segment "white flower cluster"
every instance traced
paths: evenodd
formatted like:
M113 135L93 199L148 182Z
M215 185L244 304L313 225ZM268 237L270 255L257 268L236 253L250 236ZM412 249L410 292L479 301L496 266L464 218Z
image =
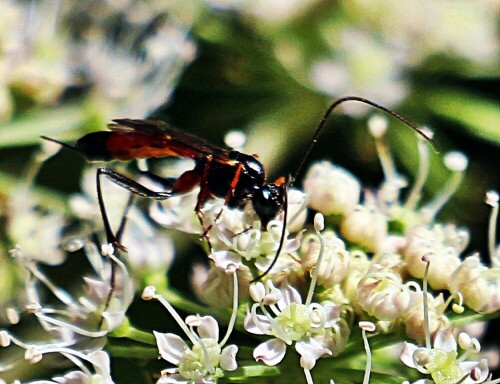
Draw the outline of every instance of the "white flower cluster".
M370 130L373 134L386 178L377 192L365 190L361 201L361 186L358 180L348 172L325 161L313 165L305 177L303 195L294 201L307 201L309 208L321 212L329 224L325 230L321 214L315 221L316 233L302 236L303 219L293 227L298 234L289 238L288 230L278 262L263 282L249 283L271 263L279 245L282 223L278 220L270 222L267 228L261 228L251 209L243 211L229 209L219 202L208 202L203 209L204 225L210 246L209 255L214 262L202 288L198 290L202 299L213 306L228 306L234 291L226 271L228 266L237 267L239 277L239 296L241 300L253 299L245 319L245 331L272 337L254 350L254 358L272 367L283 361L287 347L293 345L301 357L300 362L308 382L312 382L310 371L319 359L340 354L349 340L354 317L374 322L360 328L389 334L403 324L407 337L420 343L435 337L435 347L426 346L427 360L419 365L421 373L430 374L435 382L450 369L454 372L452 377L471 382L483 382L489 374L485 360L467 362L470 351L458 358L453 346L442 347L438 340L444 333L451 341L453 325L450 314L461 314L466 306L479 313L493 313L500 309L500 273L495 246L491 246L492 267L483 266L477 254L463 257L469 241L469 232L452 224L443 224L436 220L436 215L457 189L467 165L465 155L453 152L444 157L445 164L451 172L450 179L429 203L420 204L421 193L428 171L428 148L423 140L419 141L420 165L416 180L405 200L400 198L401 191L407 184L397 171L383 139L387 123L378 116L370 121ZM492 217L498 209L498 200L490 191L488 203L493 206ZM303 217L304 206L300 203L293 209ZM301 291L309 284L308 296L303 301ZM164 206L161 213L168 216L171 208ZM189 217L186 208L180 216ZM447 353L445 361L438 350Z
M77 297L53 283L40 267L38 261L24 255L19 247L12 250L11 254L28 276L25 280L25 313L36 318L41 329L38 340L23 341L7 330L0 330L1 347L13 349L9 360L0 364L0 372L14 370L24 363L37 364L46 354L58 354L76 366L77 370L69 372L62 377L54 377L52 381L40 380L33 383L86 383L90 382L113 383L110 373L110 362L108 354L102 350L106 342L105 336L120 326L125 321L125 313L133 299L134 290L125 265L114 256L114 248L109 244L103 246L100 252L93 243L74 238L66 244L72 251L83 250L95 276L83 278L86 293ZM8 319L13 325L20 321L19 314L15 308L9 308ZM55 298L57 302L42 303L42 297L46 297L47 291ZM114 274L114 286L111 286L111 274ZM88 368L89 363L94 370Z
M188 36L189 25L197 18L197 12L193 12L189 17L179 15L179 9L174 5L159 1L143 2L128 0L115 4L106 1L92 6L75 1L43 0L32 3L17 1L5 1L0 4L0 102L0 121L6 121L23 106L16 105L16 99L20 97L35 105L48 106L61 101L64 91L71 87L78 87L86 94L89 105L97 102L105 120L125 112L132 116L145 116L164 102L172 91L181 69L195 57L195 46ZM118 20L123 24L113 26L116 31L121 28L121 33L110 36L110 26ZM89 17L89 23L75 22L83 16ZM149 36L143 33L149 27ZM119 15L134 15L125 18Z
M387 346L384 341L396 336L405 347L401 355L401 372L406 372L403 365L414 368L420 383L499 383L488 376L490 368L477 338L458 328L469 321L461 316L466 311L495 316L500 309L500 253L495 236L499 196L490 190L486 202L492 207L488 243L491 266L483 265L478 254L466 255L469 237L467 230L437 221L437 214L457 189L468 163L463 154L453 153L444 156L451 177L431 200L421 204L422 189L429 170L429 152L423 140L419 141L420 167L406 198L399 197L407 184L397 171L383 137L386 130L385 121L378 118L370 121L370 130L375 140L385 178L379 190L365 190L352 174L327 162L314 164L304 179L304 192L289 189L286 228L281 213L264 228L249 203L243 210L229 208L219 200L209 200L203 206L200 223L194 209L197 191L159 203L153 202L150 213L161 225L205 236L211 266L209 270L197 267L191 280L197 284L194 290L208 307L180 298L168 290L165 273L172 258L165 261L155 241L164 238L132 205L129 216L131 229L121 233L131 271L114 254L113 245L105 245L100 253L94 244L81 237L66 241L66 250L83 250L94 272L95 278L85 278L88 293L77 298L54 284L42 271L36 258L26 256L18 247L11 253L26 272L26 309L37 318L43 330L51 335L50 341L24 343L9 330L0 330L0 343L3 348L22 350L24 354L0 364L0 371L10 371L21 362L38 363L46 353L58 353L79 368L52 381L66 383L111 382L108 356L102 349L108 337L134 337L125 314L132 300L135 286L143 290L142 299L159 301L183 331L183 335L153 331L160 357L174 366L162 371L158 383L210 383L234 379L251 372L265 380L270 371L249 369L248 360L236 358L242 351L267 368L278 368L298 353L300 367L308 384L312 384L317 370L325 377L335 379L336 373L320 360L341 358L343 353L367 353L363 383L368 384L375 359L371 354L370 341L379 337L377 347ZM73 197L71 206L82 223L82 233L91 234L99 217L94 200L84 194ZM237 330L264 339L249 353L245 347L227 343ZM41 286L62 303L58 306L42 305ZM227 314L230 307L225 336L220 338L216 315ZM198 313L182 319L173 305ZM317 211L310 231L306 219L308 209ZM123 210L109 200L109 213L120 215ZM6 314L11 323L19 321L16 311L11 308ZM282 243L279 258L263 279Z

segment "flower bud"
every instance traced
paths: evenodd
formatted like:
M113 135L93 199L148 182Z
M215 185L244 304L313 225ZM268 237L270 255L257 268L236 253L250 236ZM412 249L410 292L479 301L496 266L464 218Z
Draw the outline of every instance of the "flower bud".
M346 276L349 270L349 252L346 250L344 242L331 231L325 231L322 235L324 243L324 251L321 263L319 267L317 284L329 288L336 284L340 283ZM310 270L317 267L317 262L320 250L320 245L319 241L315 235L310 235L304 239L302 250L302 255L303 265L306 270Z
M255 283L250 285L249 290L250 296L254 302L259 303L264 299L265 293L265 288L263 283L261 282L257 282Z
M448 241L447 236L443 231L444 226L435 226L432 230L422 227L417 227L409 239L408 244L404 252L404 256L408 271L413 277L419 278L423 278L426 265L421 258L426 255L432 255L432 261L429 268L428 279L430 285L433 289L440 290L447 289L449 284L451 275L460 264L460 259L457 250L462 248L462 244L458 244L456 239L450 241L456 241L452 246ZM468 244L468 236L464 242Z
M410 302L410 294L406 288L402 283L401 278L396 274L389 272L372 272L363 277L358 285L358 298L361 306L369 315L381 320L387 321L394 320L403 316Z
M406 334L420 344L423 344L425 340L425 325L423 303L423 292L418 292L410 291L410 303L403 320L406 330ZM447 327L449 322L447 318L442 312L444 309L444 300L441 294L434 298L431 294L427 294L429 321L429 331L431 335L433 335L440 330Z
M488 268L482 265L477 254L472 256L467 257L457 269L453 273L450 278L449 289L451 293L462 293L465 304L470 308L481 313L490 313L500 309L500 268Z
M342 221L340 230L342 234L346 239L363 247L369 252L376 252L380 249L387 234L387 217L374 208L359 205L355 210L351 211L343 221Z
M301 191L297 189L289 189L287 197L288 201L288 205L287 230L291 232L297 232L302 229L307 218L307 203L308 199L306 194Z
M326 161L322 161L313 165L307 173L304 182L304 191L309 197L310 207L326 215L345 215L353 209L358 204L360 193L360 185L356 178L347 171Z

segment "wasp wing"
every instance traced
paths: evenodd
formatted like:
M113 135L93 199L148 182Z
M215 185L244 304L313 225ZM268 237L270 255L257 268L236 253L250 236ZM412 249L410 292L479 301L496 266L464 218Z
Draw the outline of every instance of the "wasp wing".
M112 136L116 136L109 141L111 151L118 152L129 151L128 158L167 157L186 157L196 159L205 158L209 156L221 161L230 161L228 150L212 145L204 140L175 128L161 121L154 121L134 119L117 119L107 126L111 131Z

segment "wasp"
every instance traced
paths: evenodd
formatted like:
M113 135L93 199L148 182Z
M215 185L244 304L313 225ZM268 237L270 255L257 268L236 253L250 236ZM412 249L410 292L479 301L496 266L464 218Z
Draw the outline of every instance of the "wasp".
M296 171L288 181L283 177L268 183L264 167L255 155L250 155L234 150L228 150L212 145L197 137L169 126L165 122L131 119L117 119L108 125L109 130L87 134L71 145L43 136L42 138L55 142L78 152L90 161L103 161L174 157L193 159L195 164L193 169L185 172L177 178L170 189L165 191L154 191L134 180L109 168L101 167L97 169L96 179L98 200L108 241L124 249L112 231L106 214L101 187L101 177L105 176L117 185L126 189L133 194L156 200L165 200L177 195L184 194L199 186L199 191L196 205L194 209L203 227L201 210L205 202L212 197L222 198L227 206L235 208L250 202L264 227L279 214L283 212L282 236L274 259L266 271L254 280L260 279L272 269L283 247L287 218L287 189L291 187L303 168L306 160L326 125L327 120L335 109L344 102L355 101L367 104L396 118L417 132L434 146L433 141L415 124L401 115L383 106L362 97L349 96L338 99L330 105L313 133L310 143Z

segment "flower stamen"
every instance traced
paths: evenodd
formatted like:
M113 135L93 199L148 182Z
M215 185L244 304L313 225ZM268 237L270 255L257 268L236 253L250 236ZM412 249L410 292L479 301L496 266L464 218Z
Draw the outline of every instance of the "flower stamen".
M492 267L500 267L500 252L497 253L495 250L496 244L496 224L498 219L499 209L499 194L495 191L488 191L486 194L486 203L492 207L488 225L488 248Z
M409 210L413 210L419 201L421 197L422 190L429 173L430 166L429 155L429 148L426 141L418 134L418 145L417 145L419 156L419 167L417 173L417 175L412 188L406 201L405 208ZM427 136L432 138L433 134L431 130L423 128Z
M309 306L311 303L317 281L320 269L320 265L323 257L325 247L325 243L320 231L324 229L324 217L320 212L315 215L314 221L315 231L318 238L320 242L320 249L318 257L315 269L314 267L313 275L305 303L306 306Z

